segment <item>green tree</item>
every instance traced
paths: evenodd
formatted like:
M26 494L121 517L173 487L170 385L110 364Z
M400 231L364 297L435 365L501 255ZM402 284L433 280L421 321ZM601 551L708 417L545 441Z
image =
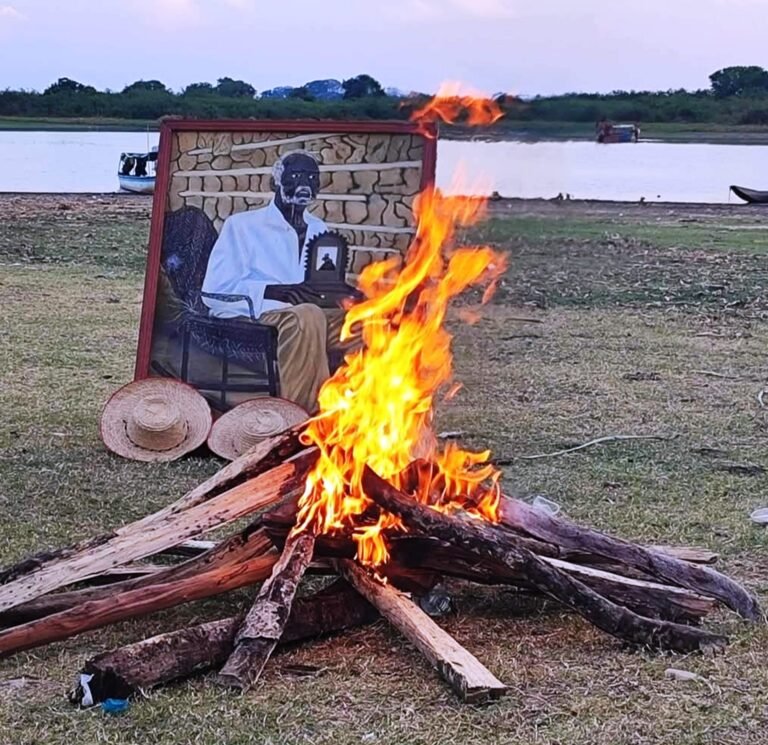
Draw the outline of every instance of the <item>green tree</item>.
M161 82L157 80L138 80L123 89L122 93L145 92L155 92L170 93L169 89Z
M246 82L241 80L236 80L229 77L223 77L218 80L214 91L219 95L227 97L240 98L252 98L256 95L256 90L253 86Z
M307 101L315 101L316 98L311 92L306 85L292 89L288 96L289 98L293 98L302 100Z
M65 77L61 77L54 83L44 90L43 95L52 95L64 93L85 93L90 94L98 92L94 87L85 85L77 81Z
M214 87L211 83L205 82L196 82L198 83L193 83L187 86L183 89L183 95L187 96L192 95L210 95L215 93Z
M732 66L717 71L709 76L712 91L716 97L721 98L730 96L768 92L768 71L758 66Z
M368 74L362 74L355 77L345 80L342 84L344 91L344 99L350 99L372 97L382 97L386 95L380 83Z

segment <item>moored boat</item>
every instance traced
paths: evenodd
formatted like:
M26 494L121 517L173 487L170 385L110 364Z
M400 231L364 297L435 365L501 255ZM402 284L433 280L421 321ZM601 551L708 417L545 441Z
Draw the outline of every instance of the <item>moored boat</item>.
M134 193L149 194L154 193L155 181L155 169L158 152L154 147L149 153L121 153L118 174L118 178L120 189Z
M738 197L749 203L768 203L768 191L760 191L735 185L731 185L730 190Z
M640 130L638 126L633 124L613 124L603 120L596 125L596 142L603 144L637 142L639 139Z

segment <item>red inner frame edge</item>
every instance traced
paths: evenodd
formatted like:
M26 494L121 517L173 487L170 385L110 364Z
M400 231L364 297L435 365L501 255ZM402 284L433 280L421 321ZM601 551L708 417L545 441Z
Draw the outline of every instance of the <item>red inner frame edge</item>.
M346 133L393 134L418 134L424 137L424 152L422 160L421 190L433 186L435 181L437 138L437 127L431 124L391 121L368 122L358 121L291 121L272 120L268 121L244 120L172 120L161 123L160 137L150 231L139 333L134 375L134 381L149 377L149 370L164 224L166 199L170 176L170 163L171 145L174 133L179 131L226 132L260 131L335 133L341 131Z

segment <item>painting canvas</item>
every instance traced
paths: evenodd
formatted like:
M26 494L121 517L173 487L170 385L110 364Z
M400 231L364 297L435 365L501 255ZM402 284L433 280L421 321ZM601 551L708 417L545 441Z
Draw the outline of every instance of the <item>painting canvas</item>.
M394 257L403 258L415 232L414 201L419 192L434 181L436 133L429 127L397 122L211 122L169 120L162 129L136 372L136 377L163 376L178 377L201 391L219 412L256 395L282 396L312 412L320 385L341 361L346 348L339 340L346 300L359 297L354 283L369 263Z

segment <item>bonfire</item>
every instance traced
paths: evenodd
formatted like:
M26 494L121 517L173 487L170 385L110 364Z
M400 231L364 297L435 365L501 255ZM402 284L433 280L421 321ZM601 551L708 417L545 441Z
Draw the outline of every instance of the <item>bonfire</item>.
M263 442L167 508L91 541L26 559L0 573L0 654L14 653L138 615L262 582L250 609L234 617L176 630L99 655L86 662L73 698L82 705L119 697L203 670L218 669L216 681L245 691L255 684L276 645L356 626L381 616L403 633L465 701L482 702L502 696L506 686L444 631L411 597L426 595L446 577L486 584L503 584L538 593L577 612L603 631L635 646L687 652L722 647L727 640L699 623L719 603L754 621L762 617L756 599L731 579L702 564L714 558L705 552L644 547L579 526L503 494L490 452L467 452L454 443L440 444L431 427L435 404L458 390L452 371L451 336L445 324L451 300L471 288L480 289L486 303L506 266L505 257L487 246L457 246L457 229L480 219L484 204L477 198L447 196L434 188L424 191L415 203L418 230L402 265L395 259L367 266L358 283L364 299L348 308L342 338L352 341L354 349L320 391L318 414L302 425ZM501 114L492 101L451 91L444 92L414 115L420 120L465 118L471 124L489 123ZM306 572L337 577L328 587L309 597L294 599ZM201 541L199 536L250 515L250 526L217 543ZM63 589L84 580L119 570L132 577L97 587ZM188 559L169 567L135 562L163 552L186 553Z

